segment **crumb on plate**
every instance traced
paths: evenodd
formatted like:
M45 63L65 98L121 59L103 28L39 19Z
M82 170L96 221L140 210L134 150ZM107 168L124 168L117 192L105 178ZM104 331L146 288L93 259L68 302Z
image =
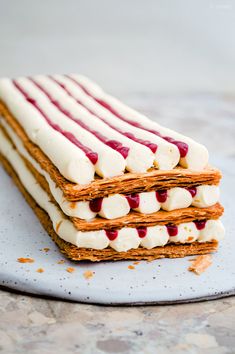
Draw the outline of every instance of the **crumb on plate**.
M25 258L21 257L16 260L20 263L34 263L34 259L32 258Z
M129 269L133 270L134 269L136 268L132 265L129 265L128 268Z
M43 273L44 271L44 269L42 268L38 268L37 271L39 273Z
M66 270L67 272L72 273L75 271L75 268L71 267L68 267Z
M93 277L94 274L95 273L89 270L88 270L84 272L83 275L85 279L89 279Z
M193 260L190 260L192 263L188 270L193 272L198 275L199 275L205 271L212 263L212 256L210 255L201 255L197 257Z
M64 264L65 262L65 260L61 259L63 260L58 261L57 264Z

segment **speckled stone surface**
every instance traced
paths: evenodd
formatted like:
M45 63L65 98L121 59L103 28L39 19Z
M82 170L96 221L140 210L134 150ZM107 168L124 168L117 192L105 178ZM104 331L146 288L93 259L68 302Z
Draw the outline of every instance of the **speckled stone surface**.
M0 296L0 352L5 353L56 354L73 353L121 353L125 354L140 353L157 353L164 354L169 352L180 353L198 353L211 354L234 353L235 341L235 298L192 304L164 306L131 307L127 308L106 307L77 304L58 301L40 299L2 292Z
M59 301L40 299L28 296L9 293L3 289L0 293L0 350L4 353L65 353L69 352L84 353L166 353L174 350L175 353L235 353L235 297L213 301L191 304L164 306L131 307L127 308L117 307L107 307L69 303ZM235 105L233 99L206 95L181 96L173 97L147 96L143 95L126 97L126 101L157 119L161 123L183 132L206 144L213 155L230 157L235 163L235 145L234 141L235 131ZM231 199L235 191L231 190Z

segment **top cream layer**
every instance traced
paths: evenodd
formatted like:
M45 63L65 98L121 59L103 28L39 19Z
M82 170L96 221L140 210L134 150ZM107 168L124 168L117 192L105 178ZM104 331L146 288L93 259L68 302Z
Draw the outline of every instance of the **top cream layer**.
M52 77L38 76L31 79L27 78L20 78L16 80L0 79L0 97L24 129L31 140L40 147L58 169L64 177L73 182L81 184L85 184L94 180L95 173L102 177L111 177L121 175L126 171L135 172L146 172L150 167L155 166L160 169L171 170L179 163L184 167L197 170L203 169L207 165L208 159L208 152L203 146L184 136L162 127L124 105L105 93L97 86L87 79L77 75L64 76L56 75Z

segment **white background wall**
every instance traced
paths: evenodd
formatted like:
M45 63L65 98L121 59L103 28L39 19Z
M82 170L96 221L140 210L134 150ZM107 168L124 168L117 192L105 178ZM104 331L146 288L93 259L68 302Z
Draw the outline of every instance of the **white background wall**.
M82 72L97 80L111 90L122 92L145 92L226 91L235 92L235 1L230 0L87 0L0 0L0 76L13 76L27 74L48 72Z

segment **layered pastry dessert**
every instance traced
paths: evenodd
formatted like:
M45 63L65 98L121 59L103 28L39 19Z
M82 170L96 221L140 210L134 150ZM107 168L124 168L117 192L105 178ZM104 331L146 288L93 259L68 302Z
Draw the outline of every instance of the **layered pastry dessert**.
M0 80L0 158L3 165L18 187L48 233L64 254L71 259L96 261L129 259L142 260L149 260L166 257L183 257L189 255L210 253L216 250L219 242L224 236L224 229L220 219L224 209L219 203L219 184L221 177L220 171L208 165L208 151L204 146L187 137L160 125L132 109L106 93L97 85L81 75L63 75L24 77Z

